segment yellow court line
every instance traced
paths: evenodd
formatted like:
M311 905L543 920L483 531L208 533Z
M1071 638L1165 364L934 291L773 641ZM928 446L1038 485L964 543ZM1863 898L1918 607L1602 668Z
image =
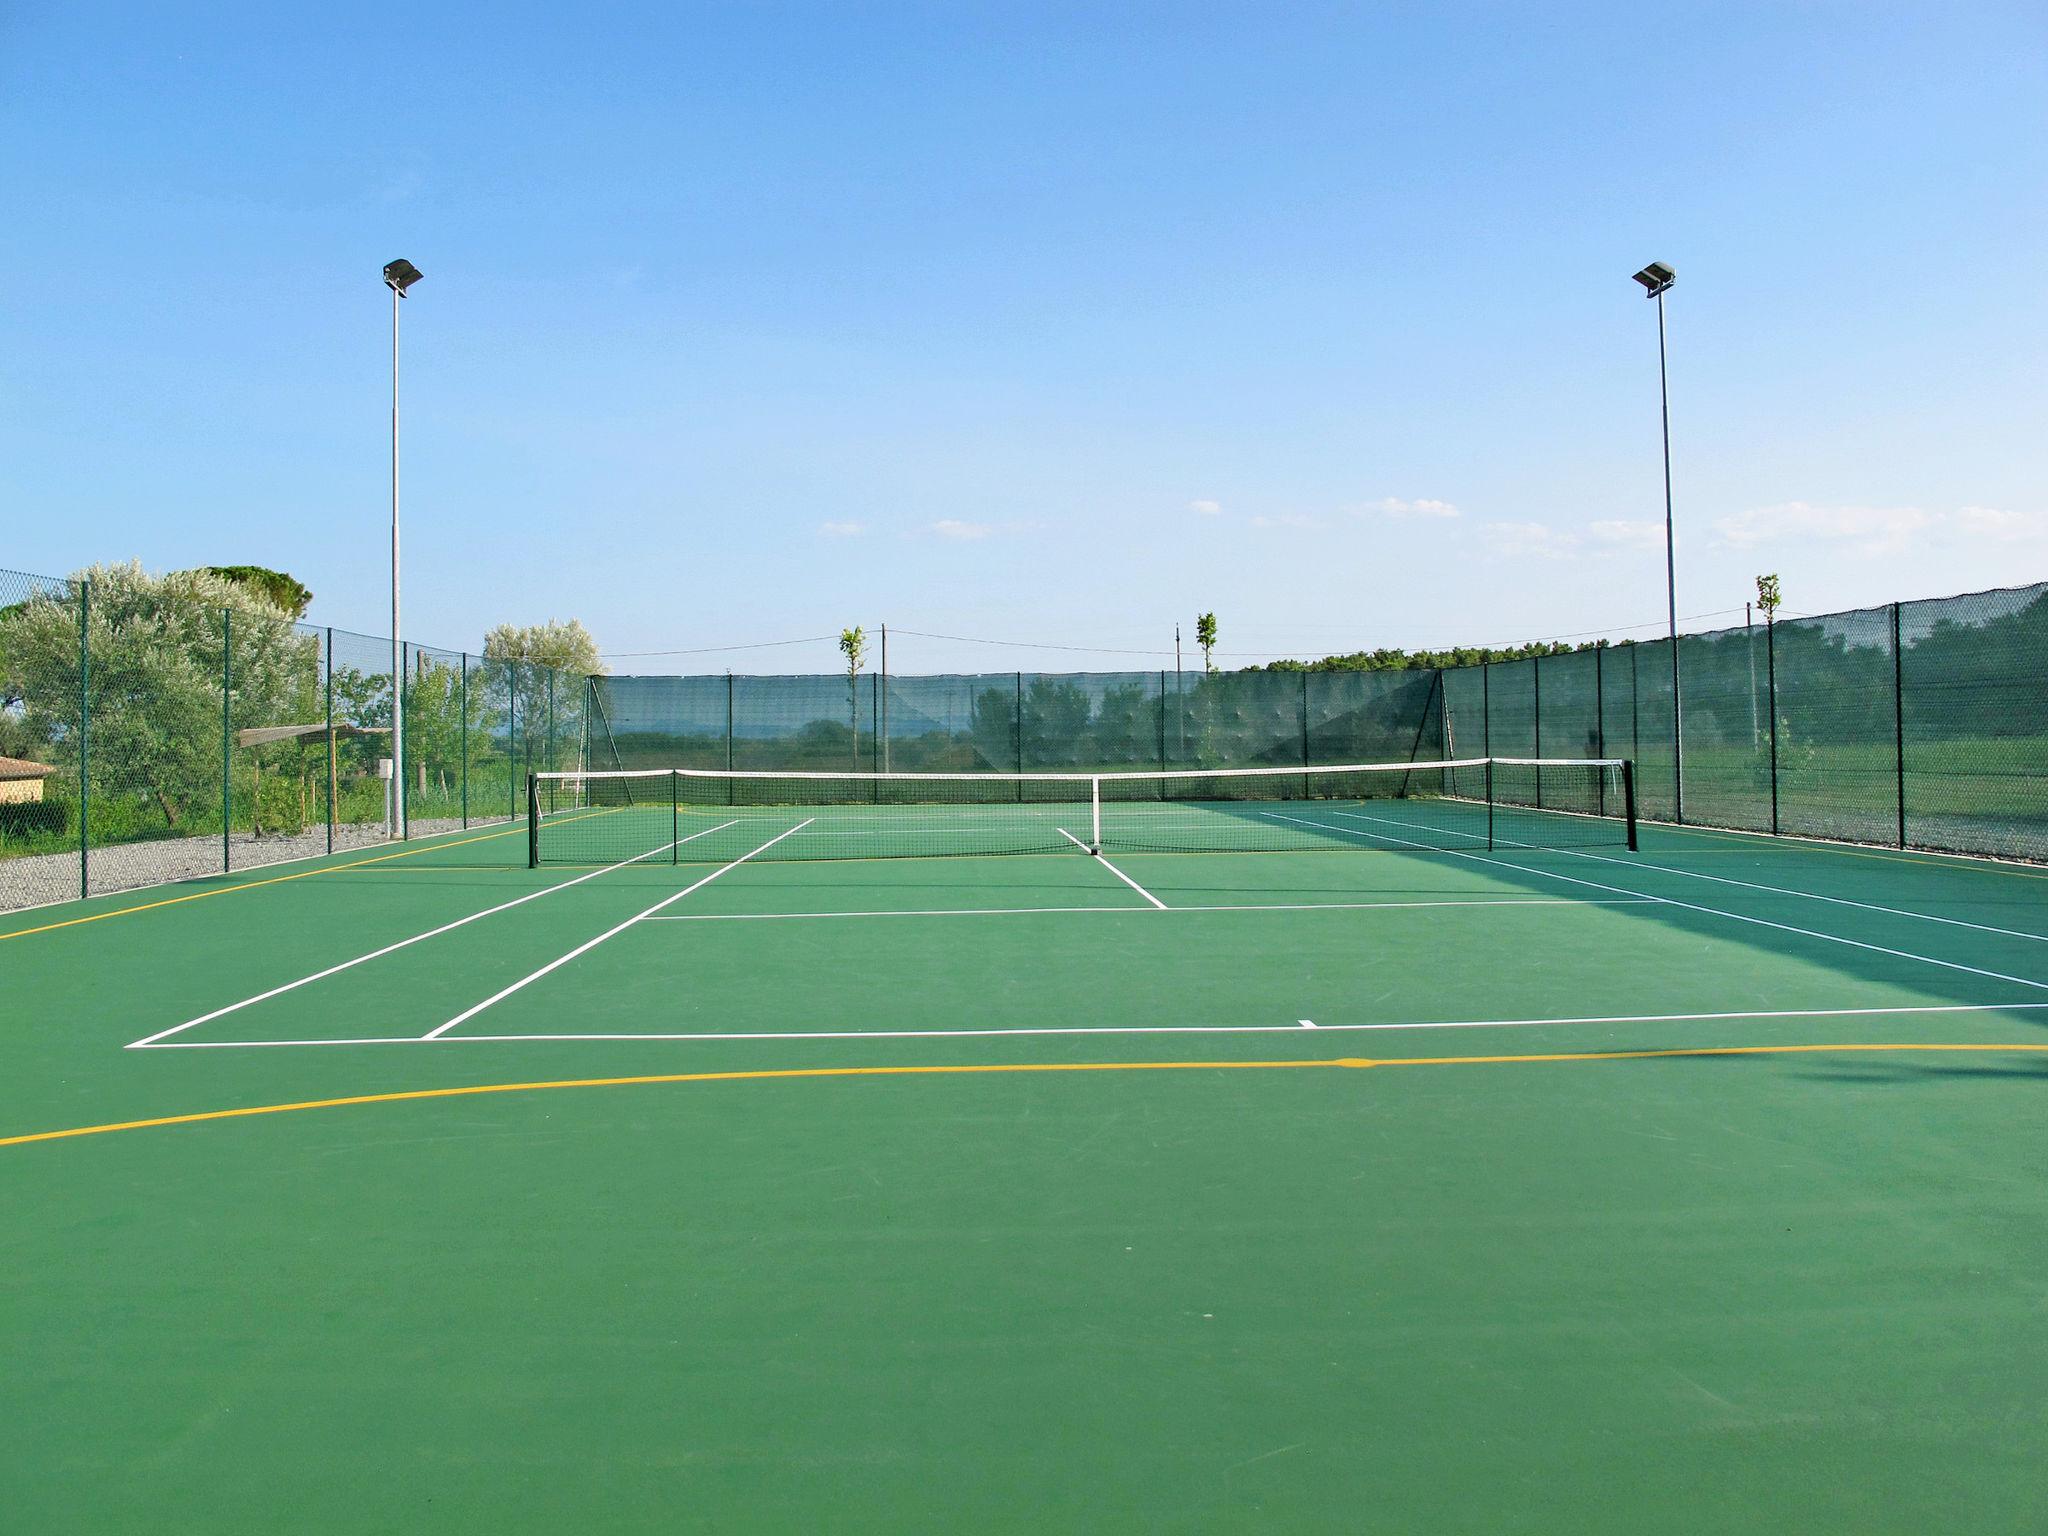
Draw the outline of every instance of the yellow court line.
M645 1085L820 1078L1054 1073L1369 1068L1625 1061L1702 1057L1834 1053L2048 1053L2048 1043L1848 1043L1700 1047L1622 1051L1394 1058L907 1065L743 1070L457 1086L225 1109L0 1137L0 1147L186 1124L341 1107L494 1094Z
M134 906L96 913L0 934L0 943L8 940L261 887L303 879L322 874L345 871L379 863L512 835L524 835L522 826L450 842L433 842L417 847L364 859L245 882L216 889L156 900Z

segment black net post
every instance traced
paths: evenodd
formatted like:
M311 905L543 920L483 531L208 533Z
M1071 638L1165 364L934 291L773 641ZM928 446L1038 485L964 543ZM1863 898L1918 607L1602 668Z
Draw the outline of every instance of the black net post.
M1625 758L1622 763L1622 784L1628 849L1633 852L1638 850L1638 829L1634 769L1634 760Z
M79 582L79 827L78 831L80 900L90 895L88 877L90 792L89 785L90 691L89 680L89 626L91 582L82 578Z
M1485 759L1484 780L1484 788L1487 817L1487 851L1494 851L1494 811L1495 801L1493 779L1493 759L1489 756Z
M1778 778L1778 717L1775 663L1775 622L1773 613L1766 613L1766 687L1769 727L1770 830L1774 836L1779 832Z
M1899 847L1904 848L1907 841L1902 669L1901 606L1895 601L1890 606L1893 671L1897 815L1897 841Z
M231 766L232 610L225 607L222 611L221 740L222 843L224 873L232 870L231 855L232 801Z
M539 844L540 812L538 776L530 770L526 777L529 868L538 868L540 860Z

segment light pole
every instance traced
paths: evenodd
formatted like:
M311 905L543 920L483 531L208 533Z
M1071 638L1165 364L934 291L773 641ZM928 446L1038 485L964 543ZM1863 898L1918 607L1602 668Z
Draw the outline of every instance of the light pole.
M399 448L399 307L408 289L420 280L423 274L407 260L397 259L384 265L383 280L392 293L391 516L391 623L393 704L391 788L387 806L387 832L394 840L403 834L404 765L402 704L405 675L401 630L400 597Z
M1674 771L1674 820L1683 823L1682 711L1675 592L1675 558L1672 505L1668 387L1663 295L1675 284L1675 272L1669 265L1654 261L1633 276L1644 287L1646 296L1657 302L1664 476L1667 571L1667 596L1672 672Z

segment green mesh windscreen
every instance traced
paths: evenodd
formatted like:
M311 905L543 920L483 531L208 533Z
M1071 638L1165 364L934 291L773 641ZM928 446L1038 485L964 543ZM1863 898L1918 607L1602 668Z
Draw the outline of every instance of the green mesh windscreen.
M1901 604L1900 622L1906 840L1917 846L2036 859L2048 858L2048 585Z

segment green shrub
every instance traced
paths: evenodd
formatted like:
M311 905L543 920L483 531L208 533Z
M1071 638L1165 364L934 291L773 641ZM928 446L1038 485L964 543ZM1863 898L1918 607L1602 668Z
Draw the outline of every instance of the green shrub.
M62 836L69 828L69 806L56 802L0 802L0 838L26 841L40 835Z

